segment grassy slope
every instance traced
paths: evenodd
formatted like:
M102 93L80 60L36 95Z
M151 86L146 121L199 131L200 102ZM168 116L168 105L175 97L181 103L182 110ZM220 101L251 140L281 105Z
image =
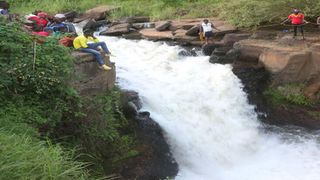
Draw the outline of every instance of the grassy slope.
M44 0L40 1L36 0L31 0L27 1L23 0L8 0L11 2L12 12L18 12L29 13L37 9L43 10L52 13L73 10L83 11L101 4L108 4L120 6L121 10L112 15L113 17L117 17L137 15L144 15L149 16L155 20L162 19L201 17L210 17L218 15L224 18L230 22L238 26L248 27L272 21L279 22L287 16L293 7L301 8L310 20L314 20L316 16L320 15L320 3L316 0L244 0L120 0L49 0Z

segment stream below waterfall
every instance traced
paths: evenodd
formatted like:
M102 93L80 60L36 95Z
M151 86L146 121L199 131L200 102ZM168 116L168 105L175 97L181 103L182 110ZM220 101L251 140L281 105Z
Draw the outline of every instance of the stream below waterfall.
M320 180L320 155L319 136L298 130L289 133L285 130L267 131L258 120L253 106L248 103L247 96L243 90L243 86L240 81L233 73L231 65L212 64L207 61L209 57L200 55L196 57L184 57L177 54L183 49L178 46L170 46L161 42L154 42L143 40L136 41L109 37L98 37L106 42L110 50L117 57L111 57L111 61L115 62L117 67L117 82L120 87L138 92L143 104L143 110L149 111L153 119L162 127L174 157L179 165L179 172L175 180Z

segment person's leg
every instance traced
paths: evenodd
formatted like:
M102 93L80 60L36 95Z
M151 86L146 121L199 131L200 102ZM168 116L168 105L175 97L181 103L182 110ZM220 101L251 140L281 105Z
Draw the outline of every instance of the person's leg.
M294 39L297 35L297 30L298 26L295 25L293 26L294 30Z
M305 39L304 34L304 30L302 24L300 27L301 34L303 38L304 39Z
M96 60L97 60L98 64L101 66L105 64L103 59L99 51L95 50L96 49L87 48L83 48L81 49L80 50L80 51L90 53L94 55Z
M100 46L104 51L105 53L110 54L110 52L108 48L107 47L106 43L104 42L98 42L96 43L92 43L88 44L88 47L92 49L95 49Z

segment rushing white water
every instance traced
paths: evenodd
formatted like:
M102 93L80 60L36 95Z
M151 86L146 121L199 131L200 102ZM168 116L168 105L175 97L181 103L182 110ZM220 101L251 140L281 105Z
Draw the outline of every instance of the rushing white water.
M267 134L260 132L259 123L252 106L248 104L246 95L243 91L241 83L231 70L231 66L215 64L210 64L206 56L192 57L179 57L178 53L181 49L176 46L169 46L163 43L144 41L133 41L115 38L99 37L106 41L111 51L117 57L111 57L117 66L118 83L122 88L134 90L139 92L145 110L151 112L152 118L159 123L164 130L174 156L179 165L179 173L176 180L320 180L320 149L315 137L301 138L299 142L294 140L300 136L288 137L285 141L278 135L271 133Z

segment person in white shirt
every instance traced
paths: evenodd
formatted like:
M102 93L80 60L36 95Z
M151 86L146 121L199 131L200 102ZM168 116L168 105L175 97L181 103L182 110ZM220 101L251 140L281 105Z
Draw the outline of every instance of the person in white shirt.
M209 19L204 19L202 24L201 25L200 29L200 33L204 33L205 40L205 44L208 44L209 40L213 35L213 29L215 29L219 31L221 31L212 24L214 23L211 23L207 20Z

